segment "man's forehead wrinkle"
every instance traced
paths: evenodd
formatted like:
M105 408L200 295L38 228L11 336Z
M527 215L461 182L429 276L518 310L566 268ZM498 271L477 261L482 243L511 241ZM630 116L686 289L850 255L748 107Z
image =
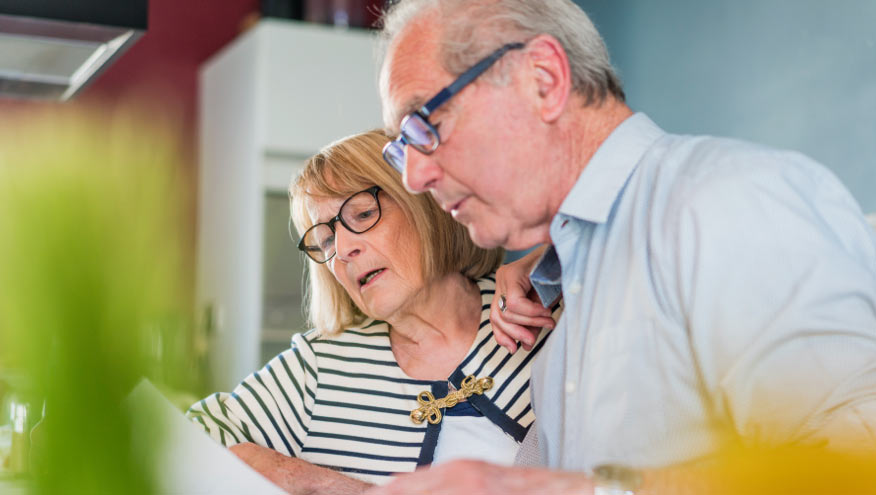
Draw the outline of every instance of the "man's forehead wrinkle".
M408 80L409 82L401 83L389 91L390 97L390 114L388 117L392 120L386 123L392 128L393 134L397 129L401 120L405 116L421 108L432 95L427 93L431 88L427 89L431 81L427 78L413 78ZM407 88L414 88L410 94L403 94ZM398 97L403 97L403 100Z
M384 67L386 83L386 102L385 123L390 131L395 133L403 117L419 108L441 88L434 84L443 69L438 62L439 27L426 16L422 16L410 23L390 46L387 52L387 63Z
M416 60L414 56L400 54L393 62L389 75L389 95L395 104L394 109L397 114L393 116L398 119L410 112L419 108L428 98L425 93L434 79L428 75L429 71L423 67L423 60Z

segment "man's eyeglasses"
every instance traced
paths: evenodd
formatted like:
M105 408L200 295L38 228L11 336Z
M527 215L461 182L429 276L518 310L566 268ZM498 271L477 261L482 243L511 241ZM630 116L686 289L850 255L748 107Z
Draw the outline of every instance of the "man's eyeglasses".
M420 152L426 154L430 154L435 151L441 142L438 131L428 120L429 115L483 73L509 50L522 49L526 44L519 42L504 45L480 61L462 74L453 82L428 101L419 109L403 118L400 125L400 133L398 138L386 144L383 150L383 156L386 162L402 174L405 170L406 154L406 145L412 146Z
M341 206L337 215L326 222L315 224L305 232L298 244L298 249L304 252L316 263L325 263L335 256L336 252L335 242L336 222L340 222L349 231L356 234L364 233L374 227L381 217L381 209L378 197L381 188L375 185L365 190L355 193L345 200Z

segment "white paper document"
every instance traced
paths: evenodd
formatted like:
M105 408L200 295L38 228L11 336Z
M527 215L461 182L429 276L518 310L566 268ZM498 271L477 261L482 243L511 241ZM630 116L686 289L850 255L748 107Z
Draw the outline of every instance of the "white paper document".
M134 438L135 448L148 449L151 444L163 434L165 439L155 462L154 471L159 494L178 495L238 494L253 495L279 495L287 493L269 481L211 438L176 409L150 381L142 380L129 395L126 403L135 411Z

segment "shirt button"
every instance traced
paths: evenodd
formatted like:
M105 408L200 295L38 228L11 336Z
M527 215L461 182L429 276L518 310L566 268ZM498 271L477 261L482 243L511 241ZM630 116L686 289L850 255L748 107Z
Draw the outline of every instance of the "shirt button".
M565 386L565 391L567 395L570 395L574 393L576 389L576 383L573 381L566 381Z
M582 285L578 282L577 281L570 285L570 290L569 288L570 293L575 294L579 293L582 289Z

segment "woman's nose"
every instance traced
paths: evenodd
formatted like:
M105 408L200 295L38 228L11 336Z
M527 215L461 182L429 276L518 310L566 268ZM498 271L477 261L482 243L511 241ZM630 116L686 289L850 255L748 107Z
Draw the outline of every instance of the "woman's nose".
M337 224L335 235L335 242L336 256L343 261L348 261L362 253L363 247L361 235L352 233L342 225Z

